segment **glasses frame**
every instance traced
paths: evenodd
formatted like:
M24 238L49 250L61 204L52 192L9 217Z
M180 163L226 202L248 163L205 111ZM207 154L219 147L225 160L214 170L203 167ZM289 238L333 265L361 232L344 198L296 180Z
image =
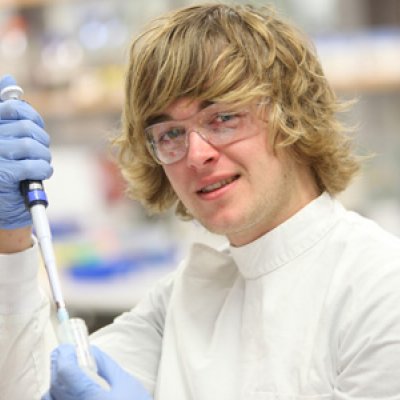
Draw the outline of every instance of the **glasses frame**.
M250 115L252 120L257 117L257 112L258 106L268 104L268 101L259 103L241 104L219 103L214 103L200 110L195 114L188 118L180 120L169 120L164 122L160 122L149 125L144 130L146 141L146 145L153 159L160 165L170 165L183 159L186 155L189 147L188 138L188 132L195 132L201 136L205 141L213 146L223 146L252 136L254 135L250 135L220 143L213 143L209 136L207 127L204 127L205 115L211 115L214 113L216 116L224 113L228 114L235 112L249 116ZM157 126L165 123L172 124L176 124L176 126L185 128L185 151L182 157L172 162L165 162L160 159L154 139L150 132Z

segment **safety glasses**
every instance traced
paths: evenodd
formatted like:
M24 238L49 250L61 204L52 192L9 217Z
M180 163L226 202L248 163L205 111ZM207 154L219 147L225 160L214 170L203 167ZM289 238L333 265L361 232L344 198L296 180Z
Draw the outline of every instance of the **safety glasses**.
M145 129L145 133L149 150L157 163L162 164L172 164L184 158L188 150L189 142L188 137L191 132L195 132L210 144L218 146L228 144L245 139L258 133L257 129L252 129L257 117L257 105L253 105L242 107L231 105L216 103L206 107L188 119L176 121L174 120L152 124Z

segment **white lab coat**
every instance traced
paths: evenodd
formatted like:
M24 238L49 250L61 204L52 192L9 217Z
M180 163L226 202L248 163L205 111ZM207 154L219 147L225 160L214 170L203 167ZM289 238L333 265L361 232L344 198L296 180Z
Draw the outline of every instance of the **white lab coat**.
M142 381L158 400L323 400L400 399L400 240L381 230L375 223L345 209L325 193L277 228L246 246L218 251L200 244L194 245L189 257L175 272L157 284L150 294L134 310L119 317L114 323L93 335L92 340ZM8 333L0 332L0 345L7 355L0 354L0 399L31 399L46 386L47 360L42 346L52 342L50 331L45 329L47 308L35 286L31 263L33 249L18 255L4 257L0 265L7 274L0 298L10 305L2 309L2 322L9 325ZM10 288L8 280L17 280L16 267L25 274L22 284L30 287L29 302L15 291L9 300L3 296ZM10 353L11 346L15 347L16 355ZM21 287L21 282L15 282L15 288ZM24 325L31 327L23 332Z

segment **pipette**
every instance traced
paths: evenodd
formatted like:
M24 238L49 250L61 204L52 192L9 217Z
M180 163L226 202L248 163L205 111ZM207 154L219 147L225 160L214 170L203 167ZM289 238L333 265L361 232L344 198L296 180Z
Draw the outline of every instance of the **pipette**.
M63 343L69 343L75 346L79 365L89 374L89 376L104 388L108 389L109 385L102 378L97 375L97 365L90 350L87 327L83 319L75 318L70 318L63 298L56 262L50 227L46 212L48 202L44 187L42 182L37 180L25 180L20 183L20 189L25 201L27 207L30 211L32 218L43 261L46 269L54 302L56 306L57 318L59 322L58 333L59 340ZM13 99L17 100L22 98L23 91L18 85L10 85L0 90L0 100L3 101Z
M54 302L56 307L57 317L60 323L69 320L69 315L63 298L52 241L51 232L46 212L46 208L48 204L48 200L41 181L31 181L25 180L20 183L21 192L24 197L25 202L30 211L32 218L43 261L46 269ZM22 99L23 91L18 85L9 85L1 90L0 97L2 101L13 99Z

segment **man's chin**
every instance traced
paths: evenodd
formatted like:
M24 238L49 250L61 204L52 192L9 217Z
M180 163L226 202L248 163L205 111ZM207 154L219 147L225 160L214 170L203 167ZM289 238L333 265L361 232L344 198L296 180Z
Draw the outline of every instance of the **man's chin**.
M217 218L214 214L212 217L206 218L205 217L201 218L197 218L198 222L203 226L210 232L214 234L226 236L232 231L235 230L235 226L237 223L235 218L229 218L226 216L223 217L221 216Z

